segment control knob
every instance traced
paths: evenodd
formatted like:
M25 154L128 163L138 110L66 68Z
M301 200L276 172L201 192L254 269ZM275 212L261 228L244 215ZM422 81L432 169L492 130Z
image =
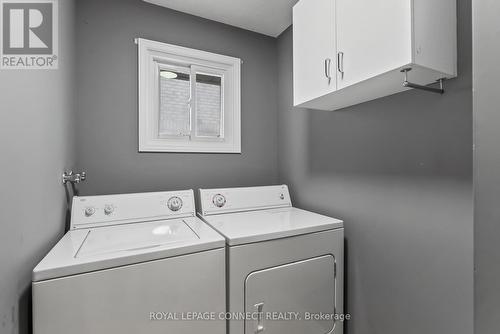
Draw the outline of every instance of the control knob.
M168 200L167 205L170 210L175 212L180 210L182 208L183 204L183 203L182 199L176 196L174 197L172 197Z
M113 213L114 211L114 207L111 205L105 205L104 210L105 215L109 215Z
M226 198L221 194L216 194L213 198L213 204L217 207L221 208L222 207L226 204Z
M86 207L84 213L86 217L90 217L90 216L94 215L95 211L96 211L94 207Z

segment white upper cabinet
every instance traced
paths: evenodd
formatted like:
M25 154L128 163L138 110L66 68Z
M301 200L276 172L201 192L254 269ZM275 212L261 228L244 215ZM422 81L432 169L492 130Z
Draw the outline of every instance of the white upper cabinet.
M293 11L294 57L294 101L295 105L303 103L332 92L336 90L336 54L335 41L336 37L335 24L335 2L331 0L303 0L296 4Z
M369 1L363 0L337 0L337 42L340 65L338 88L343 88L386 72L405 64L411 59L411 14L410 1L400 0L384 0L380 1L374 0Z
M456 14L456 0L300 0L294 8L294 104L301 107L326 110L334 110L397 93L409 89L403 86L404 76L401 69L412 68L408 75L408 81L421 85L430 85L442 78L457 77ZM336 78L336 83L325 88L326 69L322 72L318 70L331 50L335 50L336 55L332 62L330 75Z

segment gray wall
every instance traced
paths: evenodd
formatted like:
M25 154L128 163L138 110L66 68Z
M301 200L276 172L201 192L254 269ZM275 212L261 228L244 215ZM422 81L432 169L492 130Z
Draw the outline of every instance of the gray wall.
M77 48L78 122L77 139L78 165L88 171L88 182L82 186L82 194L94 194L145 191L203 187L271 184L277 182L277 98L276 40L268 37L148 4L138 0L84 0L77 3ZM242 70L242 155L201 154L137 153L137 48L132 41L136 36L242 58L244 62Z
M345 219L346 225L347 261L347 309L354 317L347 327L348 334L399 334L444 333L471 334L473 327L473 295L472 144L471 6L469 0L459 0L459 78L446 83L446 94L442 96L416 91L410 91L334 112L304 110L292 108L292 32L290 28L278 38L279 90L279 161L280 181L290 184L295 203L303 208Z
M46 70L24 71L18 70L4 71L0 70L0 91L1 99L0 114L2 153L0 162L0 334L29 333L31 320L30 301L31 272L34 267L61 236L64 231L67 205L65 189L61 183L61 175L64 169L72 167L74 160L74 62L74 0L59 1L60 31L60 70Z
M500 2L492 0L479 1L473 0L473 18L474 92L475 154L474 158L475 164L474 176L475 194L474 241L475 257L475 334L498 334L500 326L498 320L500 313L500 253L499 249L500 241L500 156L499 152L500 142L500 98L498 81L500 76L500 68L498 64L500 57L500 48L499 44L500 26L498 15L500 8Z

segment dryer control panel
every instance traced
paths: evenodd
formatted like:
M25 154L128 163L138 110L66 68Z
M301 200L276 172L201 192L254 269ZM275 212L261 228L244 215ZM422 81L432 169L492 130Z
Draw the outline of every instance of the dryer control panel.
M194 193L192 189L187 191L161 192L126 194L114 195L75 197L73 199L71 217L71 230L82 228L96 227L146 221L168 219L184 217L191 217L195 215Z
M225 213L249 211L293 206L292 205L287 185L281 185L277 186L254 187L240 188L210 189L199 189L200 203L200 207L202 215L211 215Z

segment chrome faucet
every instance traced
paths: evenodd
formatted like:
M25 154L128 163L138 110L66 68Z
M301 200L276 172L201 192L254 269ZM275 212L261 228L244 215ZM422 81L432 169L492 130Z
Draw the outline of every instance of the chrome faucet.
M67 184L69 182L73 184L77 184L86 180L86 172L74 173L72 172L74 171L68 171L70 172L65 171L62 176L62 180L63 184Z

